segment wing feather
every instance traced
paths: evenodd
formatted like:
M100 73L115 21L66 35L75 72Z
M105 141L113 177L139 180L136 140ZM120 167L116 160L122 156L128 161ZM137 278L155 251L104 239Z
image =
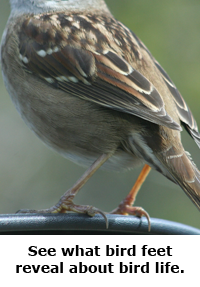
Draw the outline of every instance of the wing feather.
M176 123L167 113L165 109L165 104L162 97L152 83L136 69L131 66L123 56L121 48L119 44L124 45L125 41L129 46L132 44L131 50L140 58L138 41L128 29L115 20L106 20L109 27L106 36L102 32L106 33L102 23L100 25L100 18L93 18L94 24L96 20L96 26L85 20L83 15L66 15L56 15L51 14L47 17L32 16L28 21L26 18L22 24L22 28L19 33L21 46L19 48L21 58L26 69L50 84L55 88L59 88L74 95L84 99L112 109L137 116L159 125L163 125L176 130L181 130L179 123ZM198 132L196 124L182 97L179 95L174 97L177 104L181 121L185 123L191 135L198 141ZM156 64L165 79L166 84L170 87L173 95L173 85L157 62ZM63 23L65 23L64 29L57 30ZM115 42L116 30L119 38ZM41 28L43 33L39 35ZM99 42L98 43L96 35L98 35ZM66 21L62 20L66 16ZM105 23L105 18L101 21ZM111 21L115 21L114 25Z
M180 119L182 123L185 127L187 131L192 137L195 141L198 146L200 147L200 135L198 129L197 124L195 120L191 111L185 101L176 87L167 74L157 61L154 62L161 73L161 74L168 88L173 96L174 101L176 104L177 109Z

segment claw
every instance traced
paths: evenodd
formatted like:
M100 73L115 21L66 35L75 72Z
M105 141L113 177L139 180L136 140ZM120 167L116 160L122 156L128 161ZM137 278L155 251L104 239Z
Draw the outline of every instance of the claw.
M149 215L142 207L131 206L129 205L124 205L123 202L117 208L110 212L112 214L130 215L133 215L139 217L145 216L148 222L148 232L150 232L151 228L150 216Z
M87 214L92 217L96 214L98 213L102 215L105 220L107 230L109 225L107 217L105 213L106 212L101 211L101 210L91 206L85 205L87 206L81 205L76 205L71 202L70 204L62 204L61 208L59 212L62 212L63 208L66 211L71 211L79 213L83 213Z
M98 212L101 216L102 214L103 219L104 218L106 224L106 228L107 230L109 226L109 222L105 212L102 211L98 209L94 208L97 214Z

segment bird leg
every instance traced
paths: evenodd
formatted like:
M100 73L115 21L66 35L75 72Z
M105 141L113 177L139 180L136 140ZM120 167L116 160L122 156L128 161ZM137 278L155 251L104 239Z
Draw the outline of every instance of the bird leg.
M145 164L140 174L131 190L125 199L121 202L117 208L110 212L112 214L113 214L134 215L139 217L144 216L147 218L148 222L148 230L150 231L151 226L150 223L150 219L149 215L144 209L140 207L132 206L136 198L138 192L140 188L145 180L151 169L151 168L149 165Z
M35 210L31 210L23 209L18 211L17 213L59 213L74 212L78 213L87 214L90 216L93 216L98 213L102 215L106 222L106 226L108 229L108 220L106 216L106 213L94 207L87 205L77 205L73 203L73 200L79 191L83 186L96 171L102 166L105 161L107 161L112 154L103 154L89 167L78 181L68 190L64 194L60 199L58 203L51 207L47 209ZM148 219L149 231L150 229L150 219L148 213L144 209L140 207L136 207L132 206L134 202L136 196L141 186L149 172L151 168L147 165L145 165L136 182L126 198L122 201L116 209L111 212L113 214L119 214L140 216L144 216Z
M18 211L17 213L66 213L67 211L71 211L79 213L85 213L91 216L93 216L97 213L99 213L105 218L106 222L106 226L108 227L108 221L106 216L104 212L94 207L86 205L77 205L73 203L73 200L79 191L83 186L96 171L102 166L105 161L107 161L111 154L103 154L88 168L82 176L70 189L66 191L57 204L47 209L35 210L31 210L23 209Z

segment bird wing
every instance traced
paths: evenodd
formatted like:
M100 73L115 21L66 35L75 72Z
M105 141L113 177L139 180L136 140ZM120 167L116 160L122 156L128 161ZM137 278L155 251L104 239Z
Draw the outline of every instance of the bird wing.
M45 81L56 89L58 88L78 97L98 104L102 106L137 116L151 122L177 130L181 130L180 125L173 120L166 112L164 100L153 84L135 68L131 66L123 54L124 45L126 49L129 57L135 57L136 61L140 61L140 47L141 43L135 35L118 21L101 16L85 16L80 14L70 15L61 13L56 14L52 13L39 16L31 16L21 21L21 29L19 29L20 47L19 45L20 58L26 70ZM185 102L167 75L156 61L155 64L164 78L165 82L173 96L176 104L180 119L185 125L190 134L194 137L195 140L198 144L200 138L195 120Z

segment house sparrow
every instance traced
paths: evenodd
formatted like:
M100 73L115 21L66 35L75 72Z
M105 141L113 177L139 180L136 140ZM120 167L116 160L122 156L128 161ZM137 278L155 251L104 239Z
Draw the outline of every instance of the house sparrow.
M11 14L2 38L1 49L1 59L3 78L7 89L18 111L26 123L42 141L67 158L81 165L89 167L83 175L71 189L67 191L56 205L51 208L37 211L33 210L21 210L21 212L63 212L71 211L93 215L100 213L106 218L105 213L94 207L73 204L73 199L80 189L99 167L114 170L125 170L144 163L144 167L136 183L128 195L112 213L129 214L146 217L150 225L150 219L148 213L140 207L132 206L140 186L145 179L151 168L156 170L181 187L200 210L200 175L199 171L182 145L180 134L182 124L200 148L200 136L196 122L189 108L173 83L166 73L139 38L129 29L113 17L103 0L53 0L10 0L11 8Z

